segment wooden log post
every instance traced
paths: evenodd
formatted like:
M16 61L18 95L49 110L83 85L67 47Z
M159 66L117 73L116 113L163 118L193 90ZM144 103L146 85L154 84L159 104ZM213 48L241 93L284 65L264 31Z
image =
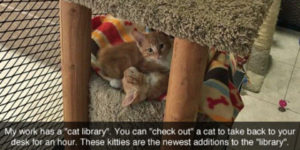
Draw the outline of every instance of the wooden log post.
M63 87L63 94L64 116L64 121L88 121L89 85L91 58L91 12L88 8L61 0L60 3L60 8L61 42L61 59L62 65Z
M63 102L64 122L89 122L88 114L89 92L90 65L91 59L91 18L91 12L88 8L61 0L60 3L60 25L61 59L62 66L63 98ZM70 123L65 123L65 127L70 128L78 128L82 127L82 124ZM75 139L79 145L79 136L76 137L65 134L65 139ZM68 149L73 149L70 147L65 147Z
M208 48L189 41L187 40L175 38L174 43L173 55L172 60L170 72L168 92L167 97L166 104L164 122L192 122L196 121L197 113L199 109L202 83L204 79L204 76L208 59Z
M172 59L167 96L165 112L164 121L164 129L170 129L172 128L176 130L181 129L186 129L194 127L195 123L175 123L178 122L195 122L197 118L198 111L199 111L201 92L202 85L204 78L205 73L208 59L208 48L189 41L183 39L175 38L174 43L173 55ZM164 135L162 140L188 140L193 138L193 135ZM174 146L162 145L161 150L180 150L183 148L179 146ZM187 146L185 149L189 149Z

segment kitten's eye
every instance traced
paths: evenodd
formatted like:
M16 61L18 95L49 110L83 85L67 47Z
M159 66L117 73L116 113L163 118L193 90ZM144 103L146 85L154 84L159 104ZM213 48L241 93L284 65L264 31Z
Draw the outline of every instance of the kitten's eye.
M148 48L147 51L151 53L153 52L153 49L152 48Z
M160 44L160 48L159 46L160 49L164 48L164 44Z

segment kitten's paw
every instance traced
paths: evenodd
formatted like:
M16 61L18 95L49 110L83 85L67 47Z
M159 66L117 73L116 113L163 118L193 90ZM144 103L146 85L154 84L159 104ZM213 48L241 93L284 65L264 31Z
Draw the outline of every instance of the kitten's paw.
M111 79L109 83L111 87L116 88L118 89L122 87L122 85L121 80L115 79L112 80Z
M134 67L129 67L129 68L125 70L124 75L125 78L128 83L136 84L136 83L140 82L141 79L142 81L142 76L140 72Z
M133 67L130 67L124 71L127 72L129 74L138 74L139 72L136 68L132 66Z

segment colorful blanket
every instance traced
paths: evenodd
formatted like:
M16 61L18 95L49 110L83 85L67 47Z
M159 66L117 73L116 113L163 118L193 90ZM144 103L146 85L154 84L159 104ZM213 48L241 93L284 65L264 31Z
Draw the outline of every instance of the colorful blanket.
M224 51L218 51L213 48L209 50L209 62L202 91L201 104L199 107L199 113L206 115L214 121L223 122L233 121L237 115L242 109L244 105L240 96L238 89L234 86L232 77L236 70L237 66L243 64L246 59L240 57L236 57L232 54L228 53ZM97 16L92 19L92 26L93 30L92 34L92 38L98 46L98 47L102 48L107 46L116 45L125 42L130 42L134 40L131 34L131 31L136 29L136 25L128 21L120 19L115 18L109 15L103 15L101 16ZM92 66L95 72L99 74L100 70L94 56L92 56ZM164 100L166 95L162 95L159 100Z

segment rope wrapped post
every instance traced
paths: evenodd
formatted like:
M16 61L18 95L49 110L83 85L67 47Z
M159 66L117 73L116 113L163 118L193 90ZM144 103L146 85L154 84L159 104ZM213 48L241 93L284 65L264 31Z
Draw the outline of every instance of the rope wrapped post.
M249 58L249 60L247 64L247 74L250 80L252 80L251 84L247 84L246 83L245 88L253 92L259 92L263 83L264 77L268 72L270 67L270 63L271 59L270 54L271 47L273 43L273 37L276 27L277 18L280 10L281 0L275 0L272 4L259 30L258 35L254 42L251 54Z
M271 47L273 43L273 37L276 27L277 20L280 9L281 4L281 0L274 0L272 4L260 28L258 33L258 37L255 40L253 46L252 53L250 56L247 66L247 70L249 70L253 72L261 75L265 75L268 71L270 63L270 53Z
M91 51L91 22L91 12L88 8L61 0L60 3L60 22L61 44L61 53L62 71L63 93L63 97L64 119L65 122L89 122L88 113L89 91L90 66L91 54L90 49ZM72 123L65 123L65 127L70 128L76 128L86 126L82 124ZM79 136L69 136L65 134L65 139L75 139L79 145ZM70 147L65 147L68 149L73 149Z
M175 38L174 43L174 47L172 60L170 72L168 92L166 103L164 122L192 122L196 121L197 113L199 109L201 93L201 89L208 59L208 48L189 41L184 39Z

